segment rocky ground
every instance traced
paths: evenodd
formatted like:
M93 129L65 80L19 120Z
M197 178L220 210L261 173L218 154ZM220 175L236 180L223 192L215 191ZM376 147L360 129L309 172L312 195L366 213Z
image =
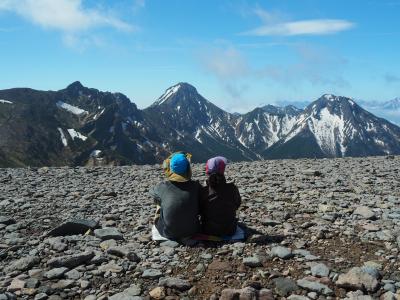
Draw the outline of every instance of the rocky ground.
M150 229L154 208L147 189L163 178L160 166L103 167L87 168L0 169L0 300L13 299L162 299L361 299L400 299L400 157L384 157L306 160L286 160L234 163L227 167L227 177L239 186L243 201L238 217L251 235L244 242L218 243L180 244L173 242L151 242ZM204 181L203 166L194 165L194 178ZM81 221L65 223L74 219Z

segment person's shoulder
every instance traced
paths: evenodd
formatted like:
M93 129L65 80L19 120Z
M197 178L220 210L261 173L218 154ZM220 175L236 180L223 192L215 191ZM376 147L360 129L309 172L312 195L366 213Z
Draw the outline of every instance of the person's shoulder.
M226 185L232 188L237 188L236 184L234 183L236 182L227 182Z
M199 180L195 180L191 179L192 180L187 181L188 184L201 186L201 185Z
M161 189L167 187L169 185L169 181L162 181L158 183L154 186L154 188L159 189Z

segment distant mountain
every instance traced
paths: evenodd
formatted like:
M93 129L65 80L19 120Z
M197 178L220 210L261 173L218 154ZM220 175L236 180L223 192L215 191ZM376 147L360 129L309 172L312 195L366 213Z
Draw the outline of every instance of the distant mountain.
M318 157L334 157L400 154L400 128L383 119L379 118L358 106L352 99L327 94L310 104L298 117L290 132L278 142L264 152L263 156L269 158L277 158Z
M282 108L269 105L261 108L257 108L250 112L239 117L236 123L236 136L240 143L246 147L253 150L257 153L261 153L277 142L291 130L296 120L297 115L302 111L290 106Z
M180 149L192 152L196 160L203 161L216 153L222 153L232 160L252 160L258 158L257 154L253 152L238 141L235 134L235 121L237 117L219 108L200 95L194 87L186 83L180 83L167 89L163 95L159 97L157 101L144 111L147 119L150 120L157 129L159 136L163 137L166 149Z
M260 108L266 112L267 113L268 113L276 115L284 115L295 116L299 114L303 110L298 108L293 105L289 105L282 107L271 105L266 105Z
M400 128L385 120L377 117L357 105L352 99L330 95L325 95L302 110L290 105L283 107L264 105L244 114L231 114L221 109L200 95L194 87L187 83L179 83L169 88L148 108L141 110L125 96L119 93L102 92L96 89L84 87L80 82L74 82L64 89L57 91L40 91L24 88L0 90L0 167L30 166L103 165L145 164L159 162L170 153L177 150L192 152L194 162L203 162L213 155L223 155L233 161L272 158L331 157L400 154ZM398 101L392 101L390 107L395 108Z
M383 103L382 107L385 109L390 110L400 110L400 97L397 97L389 101Z
M384 118L397 125L400 125L400 98L398 97L391 100L382 102L376 101L369 102L365 101L358 101L360 104L362 106L369 111L380 117Z
M157 138L155 134L147 124L142 112L124 95L117 93L102 92L84 87L78 81L57 92L49 91L39 91L23 88L4 90L0 91L0 98L11 103L4 104L0 103L0 166L81 165L93 162L108 164L153 163L158 156L165 156L167 152L161 146L158 153L148 139Z

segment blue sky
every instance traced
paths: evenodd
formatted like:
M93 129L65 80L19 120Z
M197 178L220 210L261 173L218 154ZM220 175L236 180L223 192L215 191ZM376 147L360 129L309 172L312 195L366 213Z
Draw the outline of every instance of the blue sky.
M187 0L17 0L0 0L0 89L15 87L29 87L46 90L58 90L79 79L84 85L104 90L124 93L142 109L151 104L171 85L183 81L193 84L203 96L228 111L244 112L262 104L284 101L313 101L326 92L351 97L356 99L385 101L400 96L400 0L271 0L267 1Z

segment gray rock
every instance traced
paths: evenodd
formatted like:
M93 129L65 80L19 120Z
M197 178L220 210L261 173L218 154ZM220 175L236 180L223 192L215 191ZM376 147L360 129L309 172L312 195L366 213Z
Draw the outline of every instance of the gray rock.
M232 300L239 299L241 291L236 289L223 289L221 293L221 298L220 296L219 300Z
M0 293L0 300L8 300L8 298L6 294Z
M311 299L305 296L297 295L296 295L292 295L286 298L289 300L308 300Z
M370 265L365 265L361 267L361 269L362 271L367 273L374 277L374 278L379 279L381 276L380 271L376 268Z
M44 300L48 299L48 295L44 293L39 293L35 295L34 300Z
M394 293L396 292L396 288L394 284L390 283L386 283L383 287L383 288L385 291L389 291Z
M74 280L64 279L66 280L60 280L57 282L51 285L51 288L57 290L63 290L70 287L74 286L75 282Z
M265 218L261 220L261 222L263 225L270 226L275 226L281 224L281 222L273 220L269 218Z
M142 289L140 285L136 284L132 284L129 288L125 289L124 292L125 293L132 296L138 296L142 293Z
M173 241L167 240L169 241L165 241L161 243L160 244L161 247L166 247L175 248L179 246L179 243L175 241Z
M0 216L0 224L3 224L9 226L7 225L15 224L16 222L14 218L5 216Z
M163 275L161 271L156 269L147 269L143 271L142 276L144 278L156 279L161 277Z
M44 272L44 277L48 278L49 279L58 279L62 277L69 269L65 267L61 267L57 268L54 268L50 270L45 273Z
M246 287L242 289L241 288L239 299L248 300L257 300L258 298L258 291L255 289L251 287Z
M36 256L28 256L18 259L19 260L13 262L8 266L5 267L4 270L7 273L15 271L26 271L30 269L34 266L38 264L40 261L40 259Z
M140 300L144 299L142 297L134 296L127 294L123 292L112 295L107 299L112 300Z
M183 291L190 289L193 286L187 280L179 279L181 278L170 277L166 277L164 278L160 278L159 281L159 285Z
M82 274L78 271L75 269L74 269L70 271L65 273L65 277L68 279L77 280L80 278L81 278Z
M345 295L348 297L344 299L348 300L373 300L373 298L372 297L368 295L364 295L363 292L358 290L358 291L353 292L349 292Z
M112 227L107 227L103 228L94 230L94 232L95 236L102 240L107 240L111 239L118 240L122 240L124 239L123 236L116 228Z
M359 206L354 210L353 214L358 215L365 219L369 219L373 220L376 219L376 215L375 214L369 207L365 206Z
M296 283L296 282L289 278L280 277L278 278L273 279L273 281L275 285L275 290L277 294L283 297L285 297L299 289Z
M379 298L382 300L398 300L400 297L393 292L389 291L385 293Z
M377 290L379 286L378 280L373 276L362 269L363 268L355 267L351 269L345 274L341 274L338 279L336 283L337 286L342 287L346 289L353 290L362 290L370 292L373 292Z
M291 249L289 248L284 247L280 246L276 246L271 249L271 253L270 251L272 257L278 257L282 259L287 259L293 256Z
M62 256L50 259L47 263L49 266L56 267L66 267L71 269L85 263L89 262L92 257L93 259L94 253L91 251L88 251L72 255Z
M98 226L98 222L93 220L78 219L74 219L65 222L51 230L48 234L50 236L62 236L71 235L84 234L89 230L93 230L97 228Z
M264 288L264 289L259 290L258 295L258 299L261 300L273 300L275 299L271 290L267 289Z
M33 289L38 287L40 284L39 280L35 278L29 278L25 280L25 287L28 288L33 288Z
M311 267L311 272L313 276L320 277L327 277L329 275L330 269L324 264L322 262Z
M107 249L107 253L113 255L121 257L125 257L134 262L139 262L140 260L140 258L130 249L125 247L119 246L112 246Z
M317 293L325 295L331 295L333 294L333 290L332 290L327 286L318 282L311 281L303 279L299 279L301 280L297 280L297 285L304 289L311 291L317 292Z
M243 264L246 266L254 268L255 267L259 267L263 266L262 262L258 256L253 256L251 257L247 257L243 258Z

